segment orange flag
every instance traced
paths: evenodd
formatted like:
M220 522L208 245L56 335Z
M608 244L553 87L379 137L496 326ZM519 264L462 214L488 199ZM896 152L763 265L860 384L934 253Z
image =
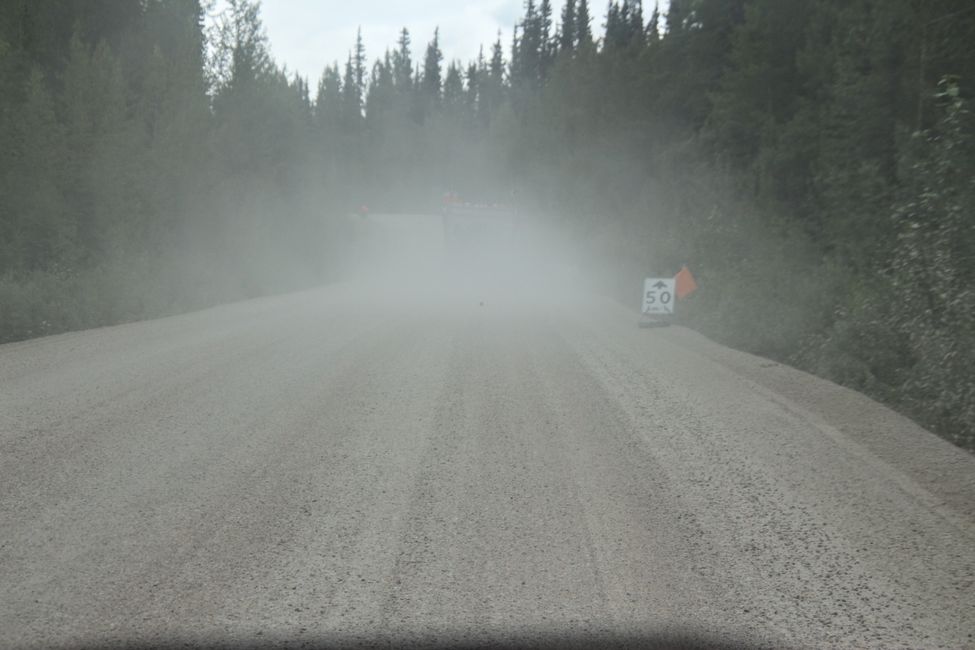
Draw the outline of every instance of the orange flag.
M697 290L698 286L692 274L686 265L683 265L679 273L675 276L677 297L682 299L688 296Z

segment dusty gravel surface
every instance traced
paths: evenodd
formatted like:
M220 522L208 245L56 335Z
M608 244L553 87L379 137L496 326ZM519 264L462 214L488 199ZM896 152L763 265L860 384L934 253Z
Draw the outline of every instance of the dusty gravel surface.
M604 299L507 293L435 292L411 296L348 284L165 319L0 346L0 647L98 646L111 643L303 641L386 642L409 640L480 643L509 639L585 639L614 634L637 641L696 632L711 640L771 647L975 648L975 459L859 394L765 360L723 348L683 328L638 330L634 313Z

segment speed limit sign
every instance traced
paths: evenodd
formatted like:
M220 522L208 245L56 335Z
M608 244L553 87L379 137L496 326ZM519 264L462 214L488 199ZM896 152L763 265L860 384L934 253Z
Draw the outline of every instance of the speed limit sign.
M673 314L676 300L676 283L674 278L649 278L645 280L642 313L646 314Z

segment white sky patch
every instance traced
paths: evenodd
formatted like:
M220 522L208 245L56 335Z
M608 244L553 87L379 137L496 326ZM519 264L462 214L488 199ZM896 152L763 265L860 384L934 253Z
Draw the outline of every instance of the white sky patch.
M387 47L394 48L401 29L405 26L410 30L414 60L421 62L428 42L432 39L435 28L440 27L441 45L446 62L456 58L465 62L476 57L482 43L487 54L501 29L506 50L510 40L511 27L522 12L522 0L479 0L472 2L459 2L455 0L419 0L408 2L392 2L381 0L363 0L353 3L324 0L262 0L262 15L275 60L309 79L314 87L325 66L335 62L343 65L354 45L357 29L361 26L369 65L383 55Z
M487 58L500 29L506 57L509 53L512 27L523 16L524 0L360 0L353 2L334 0L262 0L262 18L270 40L272 53L278 63L308 79L314 88L325 66L335 62L343 65L355 43L356 31L361 26L369 65L383 55L387 47L394 48L401 29L407 26L411 35L414 62L422 62L423 55L436 27L440 27L441 45L446 63L456 59L465 64L477 57L481 45ZM604 22L605 0L590 0L594 33L599 36ZM556 22L564 3L557 0L553 3ZM645 1L645 12L648 19L654 3ZM670 0L660 2L663 12Z

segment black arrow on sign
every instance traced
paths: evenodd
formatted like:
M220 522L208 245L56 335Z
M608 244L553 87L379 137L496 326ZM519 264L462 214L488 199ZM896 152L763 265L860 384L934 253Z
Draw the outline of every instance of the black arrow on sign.
M662 289L667 287L668 286L665 282L661 281L658 282L658 283L654 285L654 288L658 289Z

